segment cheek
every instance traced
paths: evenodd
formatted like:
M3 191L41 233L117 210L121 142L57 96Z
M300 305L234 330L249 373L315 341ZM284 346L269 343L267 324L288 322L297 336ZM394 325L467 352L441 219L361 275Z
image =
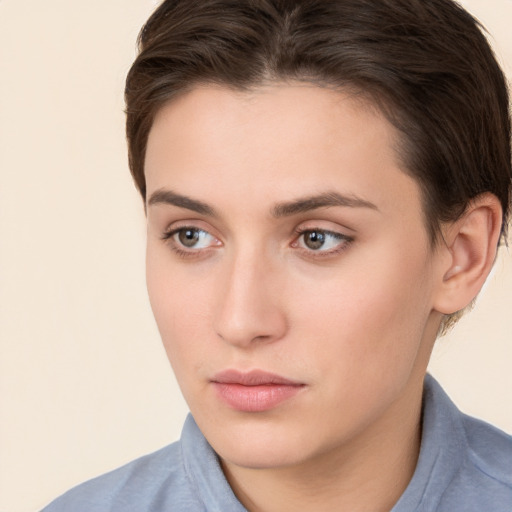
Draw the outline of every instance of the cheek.
M204 373L208 362L205 345L211 345L212 341L205 324L205 320L208 316L207 306L208 302L208 294L196 283L192 287L189 280L184 278L179 272L173 271L166 266L153 265L153 261L148 257L147 266L147 285L151 305L165 351L183 395L190 408L196 410L197 399L203 395L198 377Z
M424 270L426 263L423 253L413 254L409 253L397 254L384 246L380 251L374 251L370 254L358 253L358 259L345 267L333 270L333 274L323 282L316 282L317 293L303 294L296 309L302 316L297 316L298 328L303 334L303 339L314 339L326 349L318 356L325 354L324 365L341 365L348 374L354 371L367 374L369 378L409 367L414 361L430 311L429 301L430 291Z
M209 301L208 282L203 279L194 279L188 272L181 270L175 265L169 264L169 257L148 247L146 262L146 280L151 307L167 354L174 367L174 359L181 357L182 353L191 353L201 339L204 343L205 329L205 319L209 317L208 308Z

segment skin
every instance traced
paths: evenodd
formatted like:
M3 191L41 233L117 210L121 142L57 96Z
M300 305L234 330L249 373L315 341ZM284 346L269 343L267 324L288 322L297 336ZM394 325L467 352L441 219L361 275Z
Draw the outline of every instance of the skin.
M239 500L251 511L323 510L382 511L391 509L412 477L419 451L422 384L441 318L454 304L446 297L446 275L455 263L454 251L430 247L417 183L404 172L394 149L398 133L376 110L345 93L303 84L271 84L243 93L216 86L200 86L159 110L149 136L145 167L148 192L147 282L151 304L172 367L196 422L221 459L224 471ZM235 411L219 398L211 381L218 371L234 368L243 371L261 369L303 384L299 394L266 412ZM281 204L333 192L350 199L343 204L296 212ZM317 249L307 245L306 230L327 233L325 245ZM195 246L184 247L184 228L194 228L201 237Z

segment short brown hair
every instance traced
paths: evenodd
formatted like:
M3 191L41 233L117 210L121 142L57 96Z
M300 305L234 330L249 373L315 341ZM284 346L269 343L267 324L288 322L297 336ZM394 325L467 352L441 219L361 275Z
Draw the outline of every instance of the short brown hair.
M341 88L355 89L370 97L402 135L399 152L406 170L418 182L423 194L424 211L431 240L436 241L441 222L458 219L471 200L481 193L490 192L498 197L503 208L503 234L507 226L511 189L510 118L506 81L477 20L451 0L165 0L149 19L139 35L139 54L129 72L125 90L130 169L141 195L145 198L144 160L147 141L155 114L169 100L201 83L215 83L242 90L270 81L293 80L310 81Z

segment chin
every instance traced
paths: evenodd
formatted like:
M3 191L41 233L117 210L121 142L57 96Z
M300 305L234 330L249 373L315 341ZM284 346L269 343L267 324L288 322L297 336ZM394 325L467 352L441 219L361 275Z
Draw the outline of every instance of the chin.
M298 465L303 462L303 458L297 447L287 447L276 441L273 447L267 443L264 447L261 443L254 446L237 447L232 445L223 450L222 449L217 452L221 459L239 467L251 469L274 469Z
M278 424L268 421L259 423L250 421L236 425L232 424L228 427L216 432L203 431L216 453L224 460L232 464L242 467L256 469L278 468L300 464L307 457L308 447L311 443L312 437L305 432L293 428L289 425L283 424ZM310 446L312 453L315 447Z

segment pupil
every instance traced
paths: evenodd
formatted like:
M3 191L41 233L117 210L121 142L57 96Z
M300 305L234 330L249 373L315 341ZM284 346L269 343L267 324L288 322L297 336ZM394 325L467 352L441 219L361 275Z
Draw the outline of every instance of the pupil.
M325 237L324 233L313 231L306 233L305 243L308 248L313 249L318 249L322 247L324 245L325 241Z
M197 230L190 229L186 229L179 232L179 239L182 244L187 247L193 247L197 242L199 238L199 234Z

